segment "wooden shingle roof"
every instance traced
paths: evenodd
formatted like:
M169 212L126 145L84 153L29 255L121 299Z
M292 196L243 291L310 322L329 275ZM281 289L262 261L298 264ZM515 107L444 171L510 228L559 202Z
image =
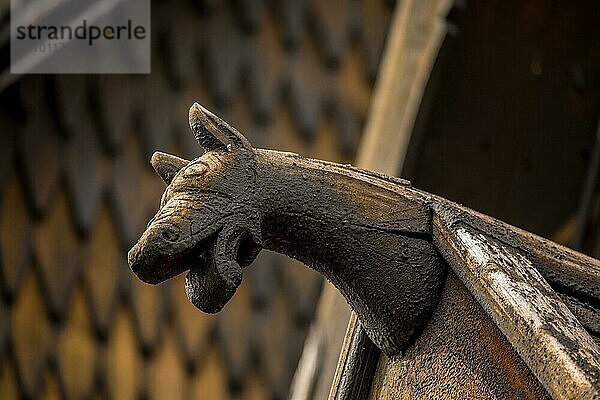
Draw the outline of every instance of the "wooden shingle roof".
M0 293L0 399L19 394L28 398L60 396L74 400L95 395L124 398L285 398L321 286L321 278L299 266L280 267L291 261L266 253L247 273L247 281L224 312L215 317L201 314L187 300L179 278L167 286L151 287L139 282L126 267L125 254L157 207L163 184L148 165L153 150L166 150L191 158L202 154L187 128L185 115L192 101L198 100L214 108L249 135L255 144L311 154L323 158L347 161L353 156L365 117L393 3L382 1L313 2L295 1L186 2L177 0L152 3L153 73L146 76L108 75L23 76L1 93L0 128Z

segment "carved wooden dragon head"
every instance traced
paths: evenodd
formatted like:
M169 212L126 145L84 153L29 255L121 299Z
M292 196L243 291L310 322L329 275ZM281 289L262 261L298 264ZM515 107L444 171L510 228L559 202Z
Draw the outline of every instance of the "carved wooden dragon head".
M205 312L218 312L234 293L242 278L242 267L251 263L260 250L261 240L258 213L254 208L255 199L253 195L256 177L253 149L250 144L239 132L197 103L190 108L189 116L190 126L199 143L205 148L206 153L199 158L189 161L160 152L154 154L151 161L153 167L167 185L161 200L160 208L137 243L128 254L129 264L138 277L147 283L158 283L189 270L186 280L186 290L192 303Z
M167 185L159 210L128 255L129 264L138 277L147 283L158 283L186 271L186 292L191 302L204 312L218 312L234 294L242 279L242 268L251 263L263 246L297 259L321 273L339 289L359 316L366 331L377 346L390 355L403 350L429 316L438 299L446 269L444 262L432 244L430 212L426 197L411 189L409 183L351 167L301 157L296 154L253 148L239 132L198 104L194 104L189 112L190 128L207 153L190 162L165 153L154 153L151 163Z
M599 262L436 196L411 187L409 182L344 165L304 158L294 154L253 148L239 132L198 104L190 108L190 125L194 135L207 152L196 160L188 161L162 153L153 154L152 165L167 184L158 212L128 256L131 269L144 281L157 284L187 270L186 291L191 302L205 312L218 312L231 297L242 280L242 267L249 264L263 247L294 257L321 273L337 287L356 312L365 331L374 344L388 355L395 355L405 350L426 324L439 300L449 262L474 295L503 331L539 378L556 393L599 393L597 376L599 348L540 273L556 288L565 288L569 298L576 295L578 304L589 302L592 311L599 297ZM558 375L546 366L550 359L562 372ZM590 332L598 332L597 327L582 320ZM563 386L563 376L569 377L573 388ZM545 323L554 330L539 329Z

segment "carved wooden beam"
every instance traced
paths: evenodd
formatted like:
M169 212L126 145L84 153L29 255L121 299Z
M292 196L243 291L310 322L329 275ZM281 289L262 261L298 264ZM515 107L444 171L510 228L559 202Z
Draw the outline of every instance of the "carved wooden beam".
M356 312L369 337L387 355L402 353L427 322L438 301L448 262L475 295L550 393L562 393L559 382L570 379L571 389L593 394L600 394L600 348L552 288L559 288L583 302L594 316L600 299L600 265L597 261L413 187L406 181L344 165L304 158L296 154L253 148L239 132L198 104L190 108L190 127L206 153L192 162L159 152L151 158L154 168L168 185L162 197L160 209L128 256L130 266L140 279L150 283L158 283L186 271L186 291L191 302L205 312L218 312L231 297L241 282L243 267L249 265L263 247L295 258L321 273L336 286ZM542 366L544 359L553 363L552 369Z

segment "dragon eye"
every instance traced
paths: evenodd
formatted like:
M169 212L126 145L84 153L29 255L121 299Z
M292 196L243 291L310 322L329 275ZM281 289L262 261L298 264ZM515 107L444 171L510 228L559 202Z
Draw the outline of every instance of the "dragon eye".
M202 175L207 172L208 168L208 166L202 162L198 162L194 164L193 164L186 168L186 169L184 173L186 176L197 176Z
M161 231L161 237L166 240L172 242L173 242L179 239L179 232L173 228L171 227L167 227Z

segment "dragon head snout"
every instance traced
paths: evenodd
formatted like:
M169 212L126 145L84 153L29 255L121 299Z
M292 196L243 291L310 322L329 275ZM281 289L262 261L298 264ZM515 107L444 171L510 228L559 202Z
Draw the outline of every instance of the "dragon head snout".
M169 154L158 152L153 155L151 164L167 186L161 200L161 207L139 240L128 253L128 262L133 272L142 280L148 283L156 284L189 270L186 280L186 291L191 302L205 312L217 312L229 300L242 280L242 268L252 262L261 248L260 216L253 208L255 203L254 191L248 189L257 179L255 152L247 139L231 126L198 104L194 104L190 109L189 116L190 127L196 139L206 151L201 157L190 161Z
M128 253L128 263L132 271L143 281L147 283L156 284L175 276L189 268L185 266L184 255L178 248L186 248L185 244L177 246L178 241L184 238L181 231L175 227L170 225L155 227L151 226L146 230L138 242L132 247ZM164 251L171 246L170 250Z

